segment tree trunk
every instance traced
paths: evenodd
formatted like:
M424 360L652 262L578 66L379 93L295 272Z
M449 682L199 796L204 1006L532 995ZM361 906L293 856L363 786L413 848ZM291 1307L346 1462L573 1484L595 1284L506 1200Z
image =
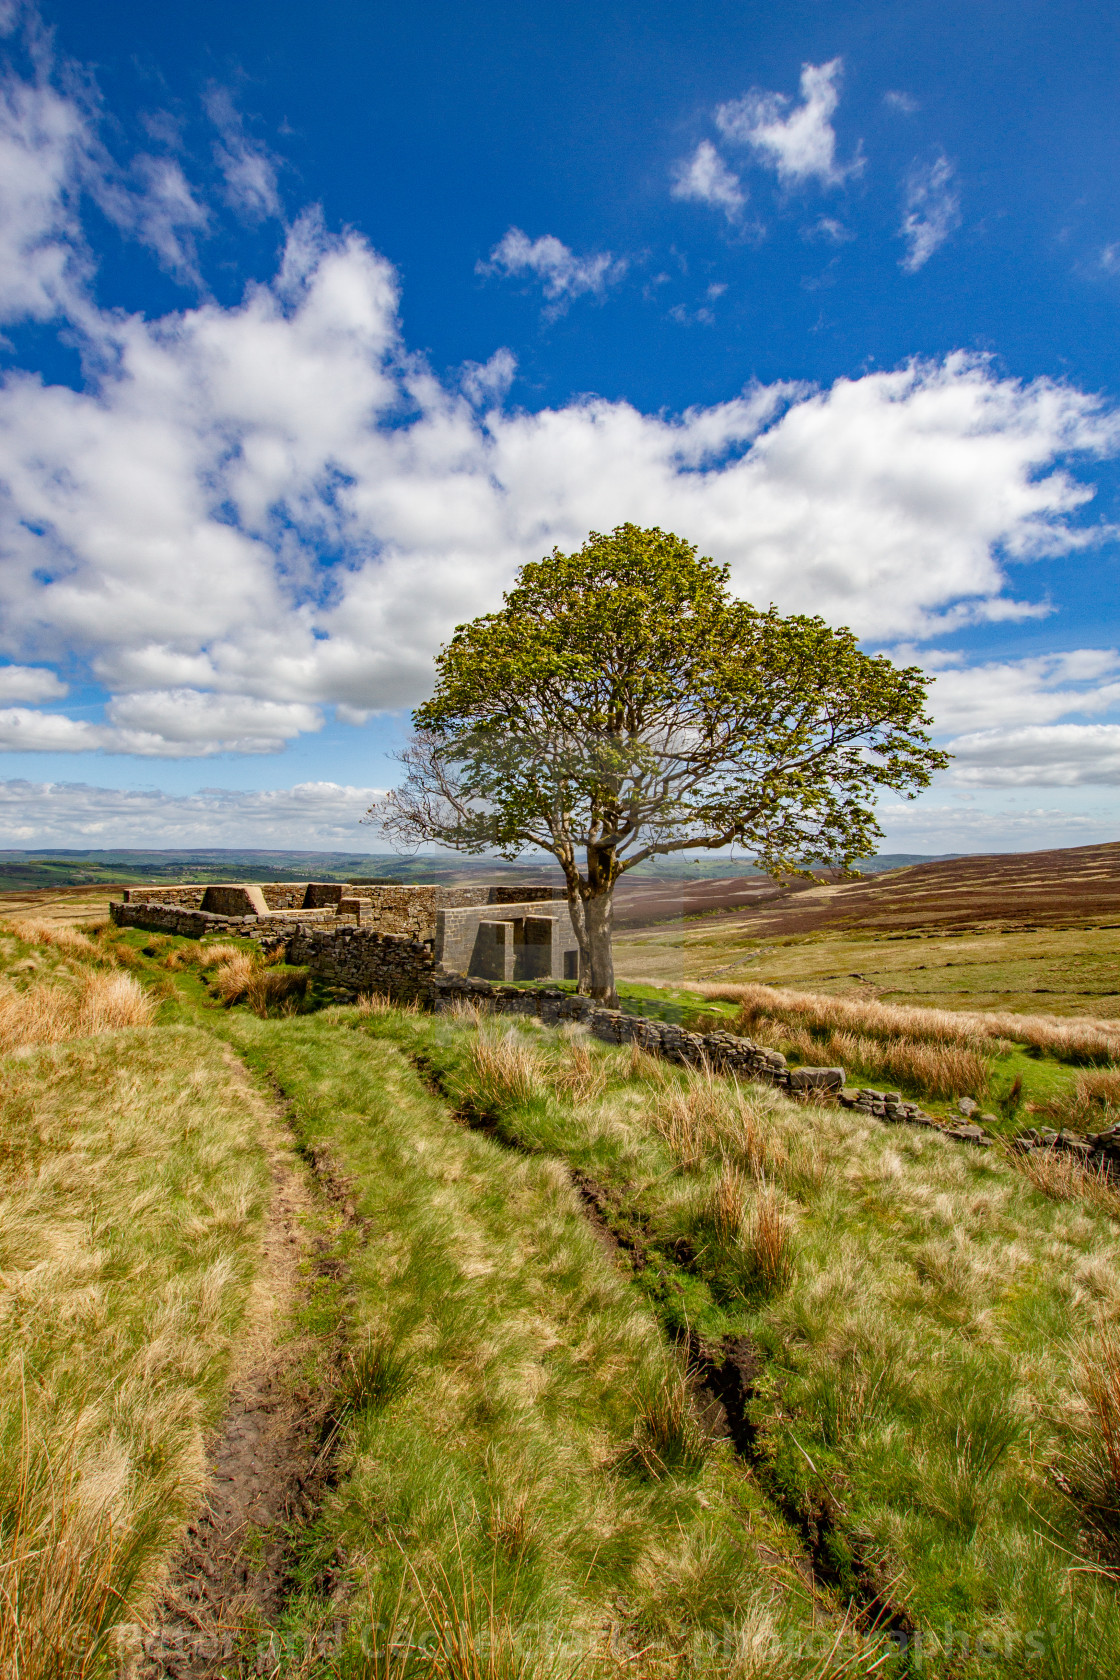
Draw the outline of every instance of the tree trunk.
M585 901L585 922L590 962L589 984L586 988L592 998L604 1002L611 1007L618 1007L618 1000L614 975L612 938L613 916L613 884L606 891Z

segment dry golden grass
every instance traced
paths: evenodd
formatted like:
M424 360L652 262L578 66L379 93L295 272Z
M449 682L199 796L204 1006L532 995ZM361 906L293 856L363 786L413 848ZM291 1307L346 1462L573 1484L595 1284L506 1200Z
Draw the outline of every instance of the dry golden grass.
M306 991L308 977L304 974L280 971L267 959L260 958L256 953L227 948L230 954L224 955L217 961L209 982L212 990L228 1008L242 1002L263 1018L278 1009L293 1008Z
M6 925L5 931L14 934L26 943L47 945L65 953L86 957L97 954L98 947L86 933L67 925L39 920L29 919Z
M1062 1125L1088 1131L1102 1128L1120 1118L1120 1070L1099 1070L1078 1075L1071 1090L1063 1094L1061 1099L1039 1110L1060 1120Z
M195 1500L204 1474L203 1432L214 1416L253 1266L269 1178L256 1129L219 1046L202 1033L174 1028L91 1038L42 1048L7 1061L0 1089L0 1574L0 1673L15 1680L85 1680L101 1670L113 1626L139 1611ZM99 1000L102 1011L118 1015L123 994Z
M728 1247L738 1241L745 1223L747 1202L745 1180L741 1169L733 1162L725 1159L722 1169L710 1196L708 1214L717 1241Z
M709 1070L687 1070L679 1083L664 1082L650 1116L654 1129L664 1138L684 1171L695 1171L716 1151L740 1160L752 1177L764 1177L785 1160L784 1150L766 1121L756 1098L735 1084L713 1076Z
M1000 1037L1027 1044L1062 1058L1108 1061L1120 1058L1120 1021L1048 1017L1007 1012L958 1011L889 1004L869 1000L794 991L757 984L724 984L689 982L689 989L711 999L740 1003L739 1029L748 1034L754 1022L768 1016L787 1025L839 1030L875 1038L896 1038L979 1049Z
M824 1040L813 1037L805 1027L785 1031L784 1036L775 1023L769 1035L796 1049L808 1061L824 1060L849 1069L857 1066L877 1082L920 1090L929 1097L949 1099L986 1090L990 1076L990 1063L980 1051L965 1044L936 1044L904 1037L876 1038L833 1029Z
M1074 1444L1058 1474L1087 1519L1103 1554L1114 1568L1120 1564L1120 1331L1102 1318L1078 1348L1073 1377L1072 1413L1075 1431Z
M540 1060L529 1047L518 1043L510 1036L482 1030L468 1052L468 1096L483 1111L495 1110L509 1104L531 1100L543 1086L543 1068Z
M1120 1187L1110 1173L1100 1166L1082 1164L1076 1155L1063 1150L1037 1149L1013 1154L1012 1158L1022 1174L1037 1190L1054 1200L1086 1203L1096 1211L1120 1220Z
M79 1425L66 1438L46 1439L36 1436L23 1393L19 1410L20 1442L17 1479L9 1488L0 1565L0 1672L9 1680L81 1680L102 1673L123 1601L143 1566L147 1530L160 1526L153 1499L129 1502L124 1488L112 1486L112 1467L83 1464Z
M601 1058L596 1058L585 1044L575 1041L569 1043L565 1058L550 1071L550 1079L555 1088L570 1095L577 1102L593 1100L599 1097L606 1088L611 1071Z
M202 944L201 949L201 967L207 968L228 963L234 959L248 954L243 948L228 942L216 942L212 944Z
M776 1292L786 1287L792 1278L795 1261L795 1248L792 1226L783 1206L773 1191L764 1187L756 1199L747 1228L743 1245L749 1258L751 1268L766 1291Z
M73 982L40 982L20 992L12 987L0 992L0 1054L29 1045L55 1043L121 1028L151 1025L156 1004L130 974L87 972Z

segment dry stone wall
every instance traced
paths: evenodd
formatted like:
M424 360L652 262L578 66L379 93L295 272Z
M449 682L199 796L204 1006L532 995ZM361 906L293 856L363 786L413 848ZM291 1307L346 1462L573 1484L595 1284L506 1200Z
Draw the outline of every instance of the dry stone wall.
M383 990L398 998L425 998L437 964L431 941L419 941L400 934L385 934L363 926L328 928L299 926L286 941L286 960L293 965L305 966L326 983L357 994L364 991Z

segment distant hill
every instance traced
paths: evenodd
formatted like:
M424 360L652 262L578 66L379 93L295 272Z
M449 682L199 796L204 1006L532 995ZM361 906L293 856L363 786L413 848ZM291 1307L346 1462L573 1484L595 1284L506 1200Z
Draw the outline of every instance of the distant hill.
M735 883L742 897L720 906L718 887L696 888L682 896L681 915L722 909L747 938L769 939L841 929L881 932L947 932L985 928L1018 929L1099 926L1120 927L1120 842L1028 853L972 855L933 861L853 882L779 891L750 882ZM674 911L629 914L623 920L657 919Z
M189 848L180 850L35 848L0 850L0 891L29 890L55 887L203 881L347 880L380 877L406 882L435 881L454 884L497 875L514 879L541 879L560 872L551 858L508 863L501 860L461 858L451 854L402 857L394 853L360 853L242 848ZM633 878L688 882L762 876L748 861L690 856L652 859L635 869ZM876 873L930 860L911 854L889 854L859 863L860 873Z

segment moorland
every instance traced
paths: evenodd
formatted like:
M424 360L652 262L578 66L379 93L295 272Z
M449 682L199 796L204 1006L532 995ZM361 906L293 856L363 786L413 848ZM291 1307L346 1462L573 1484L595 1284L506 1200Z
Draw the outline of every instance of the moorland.
M1021 1154L1000 1140L1030 1115L1076 1132L1120 1116L1120 1010L1115 1003L1117 847L997 882L977 868L971 924L959 866L940 863L624 931L617 944L631 1006L736 1027L802 1061L842 1053L850 1074L913 1091L946 1118L966 1096L997 1115L992 1148L655 1060L643 1053L468 1010L432 1017L373 994L348 1003L244 941L193 941L111 927L82 900L47 895L52 915L14 914L0 938L0 1489L0 1671L27 1680L258 1674L343 1680L910 1675L1102 1680L1120 1670L1120 1188L1068 1155Z

